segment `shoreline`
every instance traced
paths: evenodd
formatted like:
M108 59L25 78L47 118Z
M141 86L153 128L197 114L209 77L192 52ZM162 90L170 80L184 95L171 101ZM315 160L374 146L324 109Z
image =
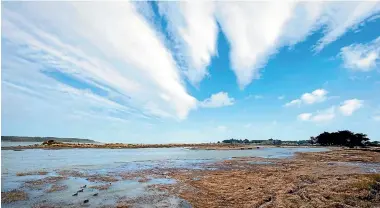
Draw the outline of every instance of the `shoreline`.
M127 207L145 204L149 205L167 203L175 199L181 204L185 203L187 207L302 207L308 205L315 207L371 207L380 206L380 152L355 149L333 148L329 151L317 152L298 152L290 158L235 157L210 163L200 163L198 168L190 167L163 167L132 171L128 169L124 170L103 172L94 172L83 169L56 169L54 174L42 171L26 172L17 173L17 177L28 177L39 174L41 178L26 181L24 188L2 193L6 196L3 202L8 203L13 200L19 205L23 203L38 204L55 207L58 202L48 200L44 202L45 194L55 193L61 197L65 195L65 200L59 205L70 206L80 206L83 200L95 193L99 193L99 196L90 198L90 203L97 203L106 200L111 203L110 207ZM131 192L120 184L128 185L131 181L143 188L142 195L134 196L122 195ZM26 190L33 190L40 188L46 193L36 200L29 203L27 197L32 195ZM81 183L86 183L88 186L81 198L71 196ZM117 197L114 193L115 189L122 192ZM143 193L152 193L153 195L144 195ZM71 183L64 182L71 179Z
M267 145L233 144L235 145L227 144L212 144L208 143L192 144L133 144L111 143L102 144L94 143L61 143L48 145L37 144L25 146L2 146L0 150L9 150L20 151L28 149L51 149L55 150L64 149L132 149L155 148L186 148L192 150L252 150L266 148L331 148L324 146L310 146L304 145L300 146L290 145Z

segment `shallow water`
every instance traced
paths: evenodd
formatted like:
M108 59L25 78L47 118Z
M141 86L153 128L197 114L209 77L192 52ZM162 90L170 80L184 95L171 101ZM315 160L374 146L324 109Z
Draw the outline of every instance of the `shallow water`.
M168 166L177 167L189 166L201 162L228 159L235 157L241 157L252 156L270 158L282 158L291 156L296 152L308 152L327 151L327 148L265 148L250 150L192 150L181 148L147 148L145 149L65 149L57 150L29 149L22 151L5 150L1 151L2 159L2 175L7 174L14 174L18 172L22 172L45 169L52 170L59 168L77 168L90 169L119 167L127 164L127 168L136 169L150 168L156 166L164 164Z
M130 198L158 194L158 192L147 191L147 186L156 184L175 183L175 181L165 176L161 178L154 178L142 183L135 179L121 180L119 176L119 181L113 182L111 187L107 190L103 191L89 189L75 197L71 196L82 185L99 185L103 183L90 182L84 177L70 177L58 183L60 185L67 185L69 189L62 191L50 193L46 193L42 190L31 190L23 187L24 182L30 180L34 180L56 175L59 170L77 170L90 174L111 175L116 176L119 172L130 173L143 170L172 168L189 169L200 169L205 168L205 164L211 163L234 157L241 157L252 156L268 158L279 158L290 157L296 152L305 152L328 151L324 148L267 148L248 150L191 150L183 148L149 148L147 149L66 149L56 150L30 149L22 151L5 150L1 151L2 157L2 191L9 191L15 189L21 189L27 192L29 196L29 200L8 204L4 207L19 207L30 206L37 203L44 202L56 204L69 203L68 206L83 206L83 199L90 199L90 207L96 204L109 205L114 205L120 197L126 197ZM170 207L180 207L184 202L180 199L173 196L169 196L165 198L154 202L156 205L169 203ZM16 173L42 170L50 172L45 176L34 175L30 176L16 176ZM91 197L96 191L100 193L98 197ZM45 191L52 185L48 184L43 187Z
M380 163L373 163L355 162L331 162L328 164L333 165L341 165L346 166L359 167L363 172L370 173L380 173Z
M6 142L8 141L4 142L2 140L1 145L2 147L6 147L21 146L26 146L38 144L41 144L41 142Z

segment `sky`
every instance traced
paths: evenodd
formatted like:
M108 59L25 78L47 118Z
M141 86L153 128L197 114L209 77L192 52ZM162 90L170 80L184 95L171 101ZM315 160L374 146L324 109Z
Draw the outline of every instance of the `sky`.
M366 133L371 140L380 140L380 14L380 2L303 2L293 1L261 2L217 2L213 1L187 2L67 2L2 2L1 25L1 125L2 135L26 136L46 136L88 138L103 142L148 143L180 143L213 142L231 138L252 140L257 139L305 140L324 131L349 130Z

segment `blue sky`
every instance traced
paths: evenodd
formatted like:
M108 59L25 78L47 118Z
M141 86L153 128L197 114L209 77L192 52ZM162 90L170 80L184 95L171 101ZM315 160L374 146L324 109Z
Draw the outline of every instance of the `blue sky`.
M307 139L322 132L347 129L365 133L373 140L380 140L380 67L380 3L373 2L179 2L2 2L1 40L2 90L2 135L47 136L88 138L106 142L148 143L193 142L211 142L231 138L298 140Z

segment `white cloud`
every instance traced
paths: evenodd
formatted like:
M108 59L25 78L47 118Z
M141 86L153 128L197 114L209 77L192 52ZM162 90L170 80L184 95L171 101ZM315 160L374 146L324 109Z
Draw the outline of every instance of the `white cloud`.
M175 39L175 43L177 43L179 48L183 51L183 57L181 57L185 63L186 73L190 81L194 84L198 84L207 74L207 67L210 63L211 57L215 55L217 50L216 42L218 30L214 15L215 6L213 2L209 1L189 2L182 1L180 2L159 2L160 13L165 16L169 23L169 27L172 32L171 36Z
M312 115L311 113L303 113L299 115L298 114L298 119L304 121L310 120L310 119Z
M304 93L301 97L300 99L293 100L285 104L286 107L298 105L298 106L303 103L304 104L310 104L322 102L326 100L326 96L328 93L326 90L322 89L317 89L310 93Z
M380 115L377 115L373 116L373 119L376 121L380 121Z
M216 45L218 29L216 22L218 22L226 36L231 48L230 54L231 66L237 77L238 84L242 88L250 84L252 80L260 78L260 69L265 66L269 58L277 52L281 47L294 45L303 41L314 32L321 29L323 34L322 38L317 42L314 48L319 51L348 31L361 25L367 20L372 19L380 9L379 5L375 2L314 2L282 1L280 2L199 2L159 3L160 13L168 19L171 36L174 40L175 53L179 54L180 64L185 70L191 82L196 84L201 81L207 73L207 67L210 63L211 57L217 54Z
M56 117L61 120L67 118L77 118L91 120L95 118L115 122L125 122L132 118L148 118L141 112L127 106L120 104L108 99L97 95L87 90L81 90L58 83L54 80L43 75L35 76L33 80L29 81L25 81L30 77L26 76L32 73L24 73L25 77L21 76L11 82L8 80L9 76L8 72L4 74L3 87L3 97L2 104L3 108L13 120L18 118L25 119L28 117L34 120L42 119L43 120L52 120L53 115L60 115ZM28 105L21 105L18 103L28 103ZM29 66L34 66L31 62Z
M186 118L190 110L196 107L197 100L187 93L174 59L156 31L151 26L136 10L132 2L114 2L110 3L94 2L89 3L77 2L21 2L19 7L8 7L7 3L3 4L2 35L9 43L10 47L17 48L14 55L39 62L42 67L34 73L39 73L49 67L74 77L84 82L103 88L110 94L113 88L126 98L130 98L129 105L153 116L159 116L166 115L173 118L182 119Z
M297 118L302 121L310 121L318 123L325 122L329 121L335 118L335 108L334 106L327 109L320 111L315 112L317 113L303 113L299 115L298 116Z
M270 56L276 53L278 49L284 46L292 46L304 40L316 30L323 28L323 36L318 42L315 47L317 51L321 50L327 45L337 39L350 29L356 27L368 18L377 13L380 9L376 2L310 2L282 1L280 2L217 2L216 16L231 46L231 51L230 56L232 64L232 68L236 75L241 88L247 86L252 80L260 77L260 69L265 66Z
M282 96L278 96L278 100L282 100L286 97L283 95Z
M220 107L233 105L235 100L234 98L229 97L228 93L224 92L218 92L220 93L212 94L210 98L205 99L204 101L200 103L200 106L206 108L216 108Z
M327 91L323 89L318 89L310 93L306 93L301 96L301 99L304 103L308 104L312 104L318 102L323 102L326 98Z
M347 100L342 103L339 108L340 112L345 116L351 116L352 114L363 106L363 102L362 100L354 99L350 99L352 100Z
M330 43L334 41L351 29L355 29L363 23L364 21L369 20L380 11L380 5L375 1L372 2L368 1L362 2L323 2L322 8L323 12L321 16L321 23L325 26L324 31L324 37L321 39L316 47L317 50L320 50Z
M296 105L299 106L300 106L300 105L302 101L299 99L295 99L297 100L293 100L285 104L285 107L296 106Z
M380 37L378 37L378 38L367 44L353 44L342 48L340 54L341 57L344 63L344 67L351 69L355 71L369 71L375 68L376 68L380 58Z
M336 108L337 107L333 106L329 108L321 111L318 111L314 113L303 113L298 115L297 118L302 121L310 121L318 123L323 122L329 121L335 118L336 116ZM344 116L348 116L352 115L352 113L361 108L363 104L363 101L357 99L353 99L351 100L347 100L342 103L338 109Z
M331 107L331 108L322 111L318 111L315 115L312 116L311 120L315 122L324 122L329 121L335 118L335 107Z
M265 65L268 57L276 51L276 46L283 27L290 18L294 3L272 2L218 2L217 17L222 29L231 45L230 57L233 71L235 72L240 87L243 88L250 83L252 79L260 78L259 69Z

